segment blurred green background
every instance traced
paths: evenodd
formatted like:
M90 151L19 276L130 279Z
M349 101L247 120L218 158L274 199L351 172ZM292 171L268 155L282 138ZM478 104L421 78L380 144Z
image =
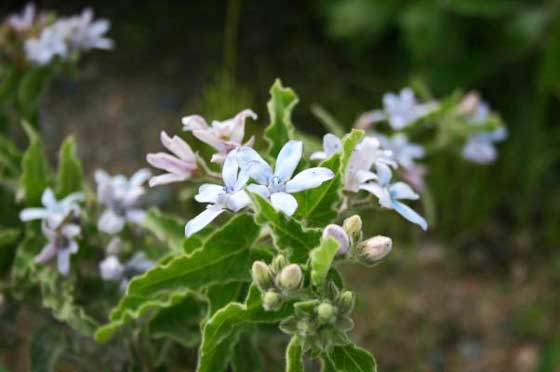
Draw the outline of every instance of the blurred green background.
M38 6L71 15L89 4L99 16L112 20L111 35L118 48L110 53L99 52L85 57L78 75L57 80L42 111L42 130L53 153L66 133L76 134L88 174L98 167L128 173L145 165L145 154L158 148L158 131L179 132L182 115L196 113L221 120L249 106L259 113L261 125L265 126L268 87L277 76L298 92L301 100L293 122L304 132L321 135L324 131L309 109L313 103L319 103L349 128L360 113L380 106L382 93L419 81L429 87L437 98L457 90L479 90L507 124L511 136L499 148L499 161L489 166L472 165L453 155L429 159L428 184L436 206L433 230L421 239L398 219L384 214L367 222L372 233L393 234L397 246L388 263L372 270L355 270L349 273L363 300L359 305L355 338L375 354L382 371L560 371L560 119L560 1L470 0L327 0L305 1L234 0L222 1L87 1L39 1ZM23 2L4 0L0 6L1 15L21 9ZM165 201L165 191L153 191Z

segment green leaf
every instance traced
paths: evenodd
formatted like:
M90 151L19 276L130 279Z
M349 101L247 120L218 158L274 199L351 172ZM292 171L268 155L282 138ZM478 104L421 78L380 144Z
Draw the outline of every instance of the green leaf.
M255 206L257 223L270 226L275 246L280 250L289 254L290 262L297 263L303 263L307 262L309 251L320 244L321 232L319 229L312 229L306 228L298 221L291 217L287 216L283 213L274 209L268 201L257 194L250 194Z
M43 146L40 139L37 137L31 137L31 142L22 159L22 167L21 185L24 191L25 199L28 206L32 206L39 205L43 191L47 188L47 168L45 158L43 152Z
M193 292L183 298L178 304L160 311L150 320L149 327L151 336L157 338L169 338L178 342L186 348L195 347L200 341L199 323L203 317L205 313L204 299L199 295Z
M255 372L263 371L262 361L257 346L257 342L256 333L254 327L249 327L248 331L242 332L232 354L231 366L233 372L244 372L248 371Z
M340 244L333 238L329 238L322 241L321 245L313 249L310 254L311 278L312 284L317 287L322 288L337 252Z
M319 166L328 168L335 172L335 177L316 188L311 189L295 194L298 204L298 208L296 212L296 217L305 220L309 226L324 226L336 218L337 214L336 209L342 200L342 192L346 170L352 152L364 135L363 131L354 129L342 139L342 146L341 150L322 162Z
M118 305L111 313L110 318L111 322L100 328L96 333L96 341L101 342L107 341L113 336L114 332L128 321L138 318L150 310L156 308L169 307L179 302L185 295L187 290L199 290L215 284L236 281L250 281L249 271L251 263L249 250L257 238L260 229L249 215L243 214L232 218L222 228L211 235L204 243L202 247L187 255L180 255L169 260L163 265L159 264L144 274L133 279L130 283L127 292Z
M271 122L265 130L264 136L269 143L269 148L268 152L271 157L276 157L283 145L293 138L294 131L295 129L291 121L291 115L293 110L299 99L292 89L283 87L281 82L278 78L272 86L270 90L270 99L267 105Z
M66 340L63 334L59 333L52 325L47 325L36 331L33 335L30 348L30 371L35 372L50 372L55 370L56 363L66 347Z
M21 171L21 163L22 155L20 151L14 142L10 139L0 134L0 172L2 168L3 168L9 171L12 176L19 176Z
M377 369L375 360L371 354L365 350L353 344L349 344L342 346L336 346L331 349L328 354L330 360L338 372L344 372L348 371L359 372L376 372Z
M36 67L28 71L21 79L18 90L18 100L23 116L35 122L38 108L39 108L41 98L54 72L52 66L39 66L41 67ZM36 121L34 124L37 125Z
M229 282L231 283L217 284L212 286L208 288L206 294L208 301L209 306L208 315L210 317L217 311L225 306L231 302L236 302L242 291L244 283L240 282ZM255 261L252 258L251 261Z
M202 342L199 351L199 360L197 372L218 372L226 370L229 360L228 355L224 355L224 350L227 350L227 346L233 344L233 340L236 336L238 331L242 326L250 324L269 323L275 323L291 315L292 311L292 303L287 303L279 310L274 312L270 311L265 311L262 306L260 291L255 286L251 286L246 300L244 304L235 302L229 304L215 313L206 324L203 330Z
M11 99L17 91L17 85L20 78L20 74L16 65L9 67L4 71L2 73L2 77L0 85L0 105Z
M300 339L298 336L294 336L291 340L286 349L286 372L304 372L303 361L303 347Z
M150 231L160 240L165 242L171 250L180 252L183 251L183 245L185 242L185 221L181 218L162 213L156 209L150 209L147 213L143 227ZM196 248L200 248L198 243L202 244L202 242L196 238L192 240L196 242ZM197 235L193 235L195 238Z
M20 230L18 229L13 228L5 229L1 228L3 229L0 229L0 247L3 247L10 244L14 243L19 238L20 234Z
M74 192L80 191L82 189L83 173L81 162L77 156L76 147L76 142L73 136L68 136L64 141L59 152L58 173L56 183L56 194L58 198L63 198Z

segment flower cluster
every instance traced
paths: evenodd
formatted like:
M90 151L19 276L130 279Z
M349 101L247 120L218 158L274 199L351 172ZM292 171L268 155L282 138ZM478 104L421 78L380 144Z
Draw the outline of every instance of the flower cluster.
M153 267L154 263L153 261L149 260L143 252L136 252L130 259L123 263L119 260L119 255L122 250L122 241L118 238L113 238L110 242L107 251L107 257L99 264L99 268L102 279L106 281L118 282L121 292L125 290L130 280L135 276L143 273Z

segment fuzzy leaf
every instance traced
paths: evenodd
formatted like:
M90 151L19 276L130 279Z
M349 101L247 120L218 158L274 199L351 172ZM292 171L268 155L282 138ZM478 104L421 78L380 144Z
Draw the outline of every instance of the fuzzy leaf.
M257 194L250 194L255 206L257 223L269 226L272 232L275 246L280 250L289 254L290 262L297 263L304 263L307 261L309 252L315 247L319 245L321 234L320 229L311 229L303 227L301 223L292 217L287 216L283 213L274 209L268 201Z
M299 100L293 89L283 87L281 82L278 78L272 86L270 90L270 99L267 105L271 122L265 130L264 135L269 144L269 148L268 152L271 157L276 157L283 145L293 138L294 131L294 127L291 121L291 116L293 109Z
M48 84L54 72L52 66L41 66L29 70L21 79L18 90L18 101L21 110L24 116L29 119L35 120L35 117L40 104L40 99Z
M258 348L256 335L254 327L250 327L247 331L241 333L232 355L231 366L233 372L244 372L248 371L255 372L260 372L264 370Z
M294 336L290 341L286 349L286 372L304 372L303 361L303 349L301 341L298 336Z
M31 343L30 352L30 372L50 372L55 370L56 363L66 347L66 341L64 335L56 331L54 327L48 325L41 328L34 333Z
M147 212L145 221L143 227L150 231L160 240L168 244L171 251L182 251L185 240L185 235L184 231L185 221L177 217L165 214L156 209L151 209Z
M317 287L322 287L338 250L339 246L338 242L334 238L329 238L322 241L322 244L312 250L310 254L311 278L312 284Z
M82 189L83 173L81 162L77 156L76 149L76 142L73 136L68 136L63 143L60 149L58 166L59 166L56 184L56 193L58 198L62 198L74 192L80 191Z
M345 136L342 140L342 148L341 150L322 162L319 166L328 168L335 172L335 177L316 188L311 189L295 194L298 204L298 208L296 212L296 217L305 220L308 225L321 227L326 225L336 218L337 214L336 209L342 200L342 191L344 184L344 179L349 159L355 147L363 137L364 132L360 130L352 130L352 132Z
M6 173L1 170L5 170L9 171L11 176L19 176L21 169L21 165L22 155L20 151L14 142L10 139L0 134L0 175L4 175Z
M227 367L229 360L228 356L223 354L225 346L234 344L233 339L237 336L237 332L242 326L250 324L267 323L276 323L292 314L292 303L286 303L279 311L265 311L262 306L260 292L257 287L252 286L249 291L247 298L244 304L235 302L229 304L215 313L207 322L203 330L203 336L199 351L199 359L197 372L219 372L224 371Z
M208 312L208 316L210 317L217 311L225 306L229 303L238 301L238 298L242 292L244 282L230 282L230 283L218 284L212 286L207 289L206 296L208 300L209 307ZM252 258L251 261L255 261Z
M222 228L211 235L204 243L202 247L196 250L191 254L180 255L171 259L162 265L157 265L147 272L131 281L125 295L115 309L110 314L110 323L100 328L96 333L96 340L101 343L110 339L118 328L128 321L138 318L150 310L156 308L168 307L176 303L183 298L187 290L195 290L202 289L215 284L236 281L250 281L249 271L251 263L249 250L258 236L259 228L254 222L251 216L243 214L232 218Z
M28 206L35 206L40 204L41 197L44 190L48 185L47 182L47 168L45 158L43 154L43 146L40 139L37 137L31 137L31 141L29 146L24 154L22 161L22 167L21 185L24 191L26 202Z
M329 351L328 356L330 360L336 369L337 372L344 372L348 371L359 372L376 372L377 369L375 360L371 354L365 350L353 344L350 344L342 346L335 346Z

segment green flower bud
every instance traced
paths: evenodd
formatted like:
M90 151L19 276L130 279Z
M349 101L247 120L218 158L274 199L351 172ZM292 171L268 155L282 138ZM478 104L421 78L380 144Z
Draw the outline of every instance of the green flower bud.
M315 326L307 319L301 319L297 322L297 326L298 334L304 337L307 337L314 334L315 332Z
M263 308L267 311L275 311L279 309L281 307L282 303L282 299L280 294L274 291L270 290L263 294L262 300L263 302Z
M299 288L303 279L303 274L301 269L299 265L295 264L291 264L284 267L280 273L277 280L278 282L278 286L283 290L290 291Z
M343 223L343 227L346 232L351 235L360 232L362 229L362 221L360 216L358 215L353 215L353 216L346 218Z
M274 273L278 273L286 266L287 262L286 258L282 255L277 255L273 260L271 264L271 268Z
M319 322L323 324L332 323L336 320L336 314L337 310L334 306L329 303L325 302L322 302L317 308L317 312L319 320Z
M383 236L375 236L359 244L358 249L360 261L365 265L372 265L376 263L388 255L392 248L392 242L391 238Z
M353 293L349 291L344 291L340 294L339 301L339 309L342 314L347 314L351 313L354 307L354 302L355 298Z
M252 266L251 272L254 283L262 290L265 291L269 289L273 286L273 280L272 275L268 266L264 262L260 261L255 261Z

